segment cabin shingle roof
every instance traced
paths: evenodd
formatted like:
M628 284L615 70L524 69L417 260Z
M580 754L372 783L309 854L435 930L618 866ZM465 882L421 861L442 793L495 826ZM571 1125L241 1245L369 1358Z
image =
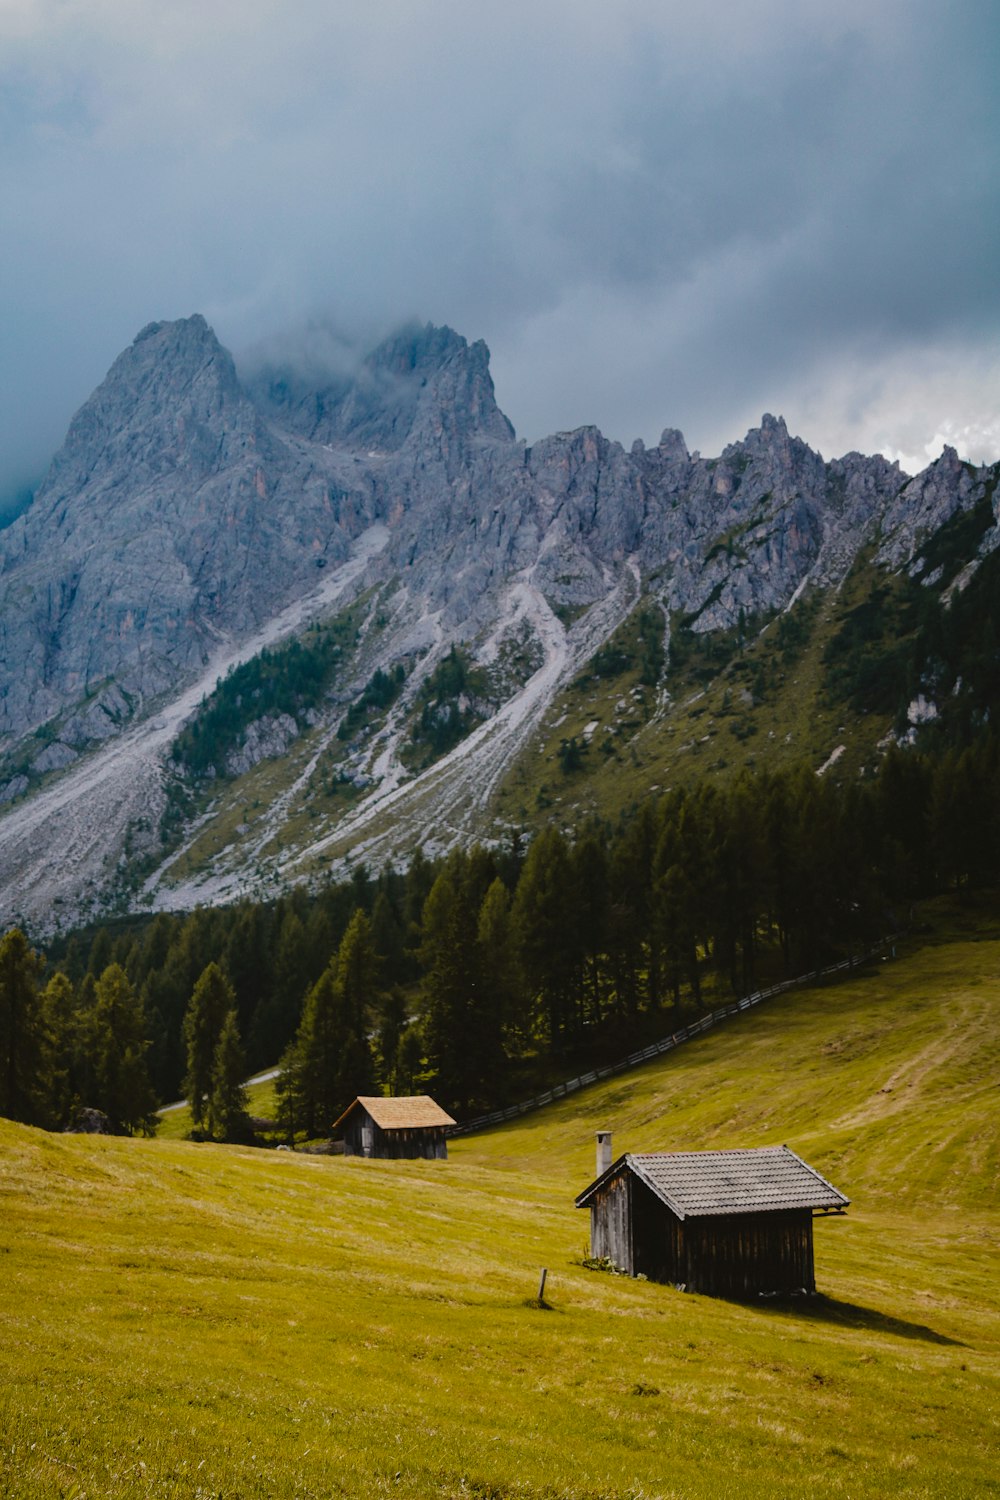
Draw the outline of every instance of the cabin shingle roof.
M595 1191L626 1167L642 1180L679 1218L798 1209L839 1210L847 1206L850 1201L786 1146L715 1151L626 1154L575 1200L579 1208L587 1205Z
M335 1130L358 1105L362 1106L382 1130L390 1130L447 1126L456 1123L429 1095L388 1097L380 1096L359 1096L344 1112L334 1124Z

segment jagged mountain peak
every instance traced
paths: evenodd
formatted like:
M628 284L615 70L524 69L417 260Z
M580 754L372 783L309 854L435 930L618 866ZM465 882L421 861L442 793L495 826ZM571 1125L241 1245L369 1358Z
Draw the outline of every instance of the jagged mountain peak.
M471 344L449 327L412 322L392 333L353 367L323 371L292 355L261 368L249 383L250 392L268 418L311 440L336 446L353 445L378 452L397 452L418 429L448 428L452 436L486 438L503 442L513 441L513 427L497 406L486 344L480 340Z
M382 368L401 375L438 368L451 359L474 352L477 360L488 363L488 350L482 340L471 346L465 338L447 325L422 324L415 320L403 325L385 338L366 358L365 363L371 369Z
M133 340L132 347L156 338L165 338L173 342L195 341L212 343L221 349L214 331L201 313L194 313L189 316L171 320L155 320L147 324L138 332Z
M665 457L687 461L690 457L689 449L683 434L678 428L664 428L660 437L658 447L660 454Z
M775 417L772 413L765 412L762 416L759 430L763 433L771 433L781 438L788 437L787 425L783 416Z
M799 438L790 435L784 416L776 417L770 413L764 413L758 426L750 428L742 441L731 445L724 450L724 455L734 452L775 455L786 454L792 451L812 453L812 449Z
M94 394L95 398L123 384L130 386L136 394L150 394L171 388L178 393L198 383L220 387L231 393L239 392L239 382L231 354L220 342L214 330L202 315L195 313L188 318L148 323L113 363L105 380Z
M106 478L118 483L125 463L129 465L131 486L180 466L202 471L215 465L219 444L245 437L253 428L253 413L240 388L233 360L202 316L148 324L114 362L104 380L72 419L66 438L40 488L34 508L44 507L46 501L72 500L83 488Z

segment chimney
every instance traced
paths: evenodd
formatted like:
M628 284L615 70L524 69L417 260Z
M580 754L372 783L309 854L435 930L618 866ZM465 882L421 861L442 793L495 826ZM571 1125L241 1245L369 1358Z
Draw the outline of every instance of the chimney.
M608 1129L596 1132L596 1174L599 1178L609 1169L612 1163L611 1133Z

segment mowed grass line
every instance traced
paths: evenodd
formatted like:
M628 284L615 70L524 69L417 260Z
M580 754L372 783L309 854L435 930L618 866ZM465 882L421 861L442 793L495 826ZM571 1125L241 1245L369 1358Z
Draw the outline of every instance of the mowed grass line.
M15 1496L294 1496L665 1497L846 1496L978 1497L1000 1494L996 1445L1000 1390L1000 1316L997 1309L997 983L1000 943L945 944L834 987L788 995L664 1059L491 1134L453 1142L449 1163L377 1163L186 1144L51 1136L0 1122L0 1494ZM592 1177L594 1128L612 1127L615 1151L787 1142L853 1198L846 1218L816 1223L817 1278L825 1297L809 1303L736 1305L582 1269L588 1219L571 1202ZM544 1264L552 1312L529 1307Z

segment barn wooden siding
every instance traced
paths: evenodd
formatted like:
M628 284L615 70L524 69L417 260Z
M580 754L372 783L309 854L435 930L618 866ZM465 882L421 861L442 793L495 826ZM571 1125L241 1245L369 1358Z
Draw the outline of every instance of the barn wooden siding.
M709 1215L681 1220L639 1179L627 1172L612 1178L597 1192L591 1204L591 1254L608 1259L625 1272L707 1294L738 1297L766 1292L815 1291L812 1214L808 1209L761 1213Z
M414 1127L383 1130L363 1107L357 1105L344 1122L344 1154L382 1159L447 1159L446 1127ZM370 1132L370 1148L366 1150L366 1132Z
M591 1255L597 1258L610 1260L617 1268L631 1275L637 1274L633 1263L632 1210L632 1175L627 1173L612 1178L596 1193L591 1205Z

